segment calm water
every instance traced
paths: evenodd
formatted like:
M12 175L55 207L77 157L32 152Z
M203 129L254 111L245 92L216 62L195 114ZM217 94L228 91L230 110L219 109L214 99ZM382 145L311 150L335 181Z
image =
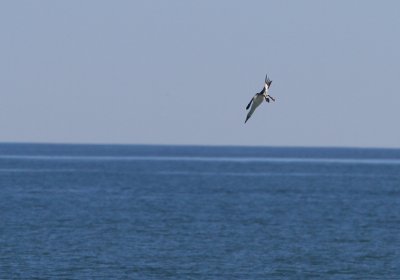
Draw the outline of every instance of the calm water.
M40 278L45 279L364 279L400 279L400 150L348 149L306 149L215 147L143 146L28 145L0 144L0 279Z

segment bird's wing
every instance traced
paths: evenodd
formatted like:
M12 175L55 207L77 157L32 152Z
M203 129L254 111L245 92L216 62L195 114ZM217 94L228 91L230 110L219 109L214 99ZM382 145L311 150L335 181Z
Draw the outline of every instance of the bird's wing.
M250 107L254 99L254 96L250 101L246 107L246 109L247 111Z

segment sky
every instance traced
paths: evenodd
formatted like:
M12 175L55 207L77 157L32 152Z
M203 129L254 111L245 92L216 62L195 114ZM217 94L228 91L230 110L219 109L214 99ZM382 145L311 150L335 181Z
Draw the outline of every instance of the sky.
M153 144L292 146L378 147L400 148L400 95L397 87L400 76L400 1L317 0L313 1L161 1L102 1L98 0L72 1L9 1L0 1L0 142ZM261 90L267 73L273 82L269 93L277 99L275 103L263 103L245 125L246 106L254 94Z

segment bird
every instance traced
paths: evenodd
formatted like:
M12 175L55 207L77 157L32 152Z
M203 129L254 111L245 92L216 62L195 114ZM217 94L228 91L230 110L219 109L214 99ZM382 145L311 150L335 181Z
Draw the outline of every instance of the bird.
M275 102L275 98L272 97L268 92L272 82L268 77L268 75L266 75L263 89L252 98L246 107L246 111L247 110L251 107L251 108L247 115L245 122L246 123L250 117L251 117L255 110L263 101L265 98L265 101L269 103L270 101L271 100Z

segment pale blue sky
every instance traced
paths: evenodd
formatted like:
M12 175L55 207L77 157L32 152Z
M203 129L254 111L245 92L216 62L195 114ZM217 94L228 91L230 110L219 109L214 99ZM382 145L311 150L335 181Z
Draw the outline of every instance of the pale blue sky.
M0 142L32 142L236 145L400 147L400 95L397 86L400 74L400 1L392 1L139 1L0 1ZM278 100L274 103L261 105L245 126L245 107L254 93L261 90L266 72L273 81L270 94Z

